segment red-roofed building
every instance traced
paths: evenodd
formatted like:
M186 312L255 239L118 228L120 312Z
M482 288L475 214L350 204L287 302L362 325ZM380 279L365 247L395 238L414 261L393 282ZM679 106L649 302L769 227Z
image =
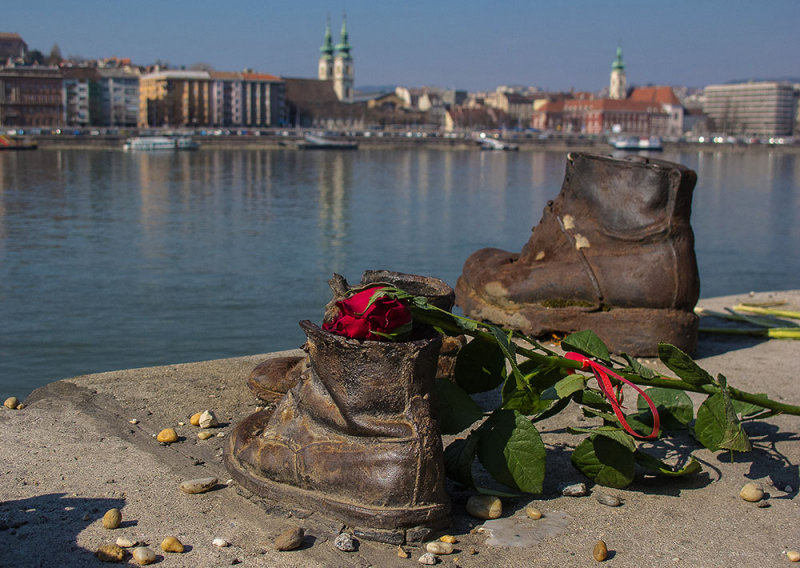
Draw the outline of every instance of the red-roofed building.
M556 130L588 134L600 134L618 131L633 135L654 136L680 135L682 131L683 109L670 87L647 87L634 89L631 97L626 99L595 99L591 100L565 99L549 102L537 107L533 114L531 126L541 130Z

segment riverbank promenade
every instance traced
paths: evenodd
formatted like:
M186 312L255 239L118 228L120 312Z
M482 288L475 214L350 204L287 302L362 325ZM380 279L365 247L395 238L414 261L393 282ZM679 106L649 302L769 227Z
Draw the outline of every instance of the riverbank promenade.
M197 568L228 565L300 567L415 566L424 549L404 545L410 558L398 558L397 546L361 540L357 552L342 552L333 546L341 525L316 515L264 502L239 490L222 465L222 448L234 425L260 405L246 386L247 375L267 354L229 359L110 372L64 379L33 391L20 410L0 409L0 566L99 566L95 550L121 537L146 544L161 557L159 566ZM671 479L640 478L625 491L594 486L589 497L563 497L558 490L563 484L587 482L558 448L574 447L580 439L565 432L565 427L582 420L577 406L541 424L540 428L548 451L548 475L543 495L504 500L504 517L509 527L494 528L465 514L466 490L447 482L453 502L453 526L445 532L457 537L456 554L439 558L442 566L593 566L592 550L597 540L605 540L610 551L609 565L621 567L725 567L789 565L785 550L800 550L799 512L800 417L782 415L746 425L755 449L732 459L727 452L694 451L704 471L695 477ZM724 374L732 386L789 403L800 403L797 381L797 342L702 334L696 359L708 372ZM700 300L700 307L721 311L742 301L784 300L786 309L800 309L800 291L783 291ZM276 552L271 541L285 529L303 526L306 535L303 547L293 552ZM201 440L190 416L211 409L220 421L209 439ZM219 483L208 493L184 494L178 489L182 481L213 477ZM763 484L768 498L760 504L743 501L738 492L750 480ZM122 511L122 525L114 530L104 529L101 520L106 511L115 507ZM161 552L159 545L166 536L175 536L187 547L183 554ZM154 437L168 427L175 428L180 440L166 446ZM602 505L595 498L600 493L618 496L624 504L614 508ZM537 521L525 517L524 508L530 502L545 514ZM211 544L218 537L230 544L224 548ZM687 438L685 448L700 448Z

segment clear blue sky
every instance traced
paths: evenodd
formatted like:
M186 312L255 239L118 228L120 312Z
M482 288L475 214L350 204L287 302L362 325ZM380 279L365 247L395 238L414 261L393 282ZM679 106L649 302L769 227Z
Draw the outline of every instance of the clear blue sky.
M358 86L398 84L409 86L436 85L474 90L491 89L500 84L522 84L553 90L597 90L606 86L617 45L622 45L628 84L660 84L698 86L745 78L800 77L800 0L678 0L673 2L578 0L510 0L495 2L464 0L229 0L27 0L3 3L0 31L19 33L30 47L48 53L56 42L64 55L129 57L137 64L147 64L159 59L177 66L205 62L217 69L231 71L249 67L257 71L292 77L314 77L327 16L331 17L334 43L338 42L343 9L346 13Z

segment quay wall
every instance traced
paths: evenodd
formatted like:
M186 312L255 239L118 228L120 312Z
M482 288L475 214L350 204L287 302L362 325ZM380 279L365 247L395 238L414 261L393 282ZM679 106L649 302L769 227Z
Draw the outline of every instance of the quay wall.
M468 138L451 138L440 136L336 136L336 140L357 142L360 148L381 149L426 148L449 150L478 149L477 142ZM200 149L293 149L296 143L302 141L302 136L294 135L226 135L190 136L200 144ZM521 151L585 151L606 153L613 150L605 139L574 136L559 136L545 139L517 137L509 137L502 139L518 145ZM25 137L36 142L43 149L121 149L128 136L118 135L104 135L42 134ZM788 144L724 144L689 142L674 142L664 141L664 150L711 152L737 152L770 151L785 153L800 153L800 143Z

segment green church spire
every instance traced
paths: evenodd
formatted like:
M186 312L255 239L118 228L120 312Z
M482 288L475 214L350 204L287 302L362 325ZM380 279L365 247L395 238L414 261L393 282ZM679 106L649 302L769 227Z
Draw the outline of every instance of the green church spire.
M324 42L320 50L323 58L328 59L332 58L334 50L332 42L332 38L330 26L330 17L328 20L325 31Z
M350 52L351 46L350 47L346 23L346 17L347 16L343 15L343 20L341 30L340 38L340 42L336 45L335 49L341 56L346 58L350 56Z
M616 57L612 65L612 71L617 70L624 71L624 64L622 58L622 50L621 46L619 46L616 53Z

